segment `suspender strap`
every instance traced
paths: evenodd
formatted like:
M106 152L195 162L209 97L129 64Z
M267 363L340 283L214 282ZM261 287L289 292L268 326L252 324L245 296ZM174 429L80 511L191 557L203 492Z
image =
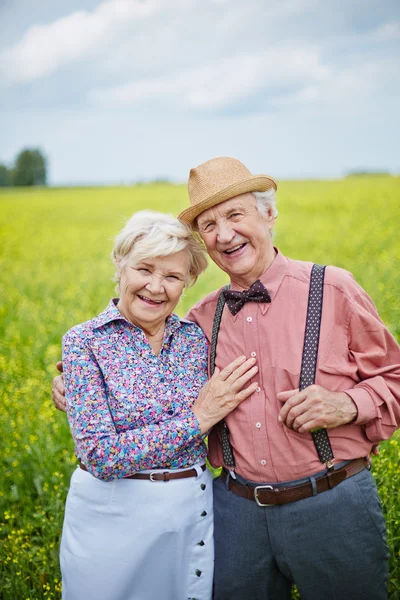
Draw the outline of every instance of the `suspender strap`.
M306 387L315 383L322 311L323 289L325 270L324 266L314 264L311 271L310 286L302 360L299 389L302 390ZM311 433L321 463L326 463L331 468L334 457L327 430L319 429ZM221 292L218 300L213 324L210 357L210 371L212 376L215 368L216 351L220 324L225 303L223 291L231 286L225 286ZM218 424L220 431L224 464L230 471L235 469L235 461L229 437L229 430L224 420Z
M212 376L215 370L215 364L217 343L220 324L225 303L225 300L223 292L231 287L227 284L221 291L218 299L215 313L212 331L212 337L210 355L210 370Z
M219 296L215 313L212 334L210 357L210 369L211 375L214 373L215 369L216 352L219 329L225 302L223 291L231 287L228 285L224 287ZM224 464L229 470L234 470L235 466L235 461L231 444L229 430L224 420L221 420L218 425L221 438Z
M299 389L301 390L315 383L321 320L322 313L323 291L325 267L320 265L314 264L311 272L310 285L304 342ZM319 459L321 463L327 463L330 467L334 457L327 430L325 429L318 429L311 433L318 455Z

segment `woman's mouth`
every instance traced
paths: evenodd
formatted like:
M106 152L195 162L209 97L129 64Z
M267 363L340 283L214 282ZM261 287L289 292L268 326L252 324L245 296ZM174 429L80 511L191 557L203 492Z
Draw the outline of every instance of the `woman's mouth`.
M137 297L142 301L148 305L151 306L158 306L164 303L164 301L162 300L153 300L145 296L138 294L137 293Z

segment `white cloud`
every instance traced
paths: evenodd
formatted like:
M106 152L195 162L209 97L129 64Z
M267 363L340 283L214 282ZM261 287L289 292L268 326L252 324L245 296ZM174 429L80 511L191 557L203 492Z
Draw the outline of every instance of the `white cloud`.
M193 56L196 64L201 64L201 58L229 56L231 51L240 46L243 52L252 51L261 43L263 48L274 43L277 32L286 27L285 22L316 8L319 0L270 0L264 4L264 0L215 0L206 2L202 0L104 0L93 11L83 10L73 12L48 24L36 24L30 27L18 42L2 51L0 55L0 75L3 81L11 85L35 81L53 74L66 65L80 61L93 69L98 72L104 72L106 64L121 73L122 68L131 73L138 62L152 66L163 64L168 60L173 64L175 50L175 61L186 61ZM121 54L121 47L126 48L125 55ZM260 32L260 23L264 24ZM169 43L167 48L163 42Z
M110 0L102 3L92 12L79 11L59 19L48 25L33 25L18 43L2 52L0 56L0 73L11 83L28 82L48 75L63 65L70 62L84 57L94 50L105 45L117 35L120 28L127 23L147 18L163 9L161 0L149 0L145 2L138 0Z
M89 95L89 102L103 107L124 106L151 101L162 103L172 102L177 106L183 106L195 109L222 108L267 88L292 85L302 86L317 81L323 81L329 77L329 69L322 64L317 49L304 47L306 48L275 48L259 54L246 54L231 58L219 60L197 68L155 79L134 81L110 88L93 90Z
M395 40L400 38L400 21L395 22L387 23L378 28L374 33L374 37L376 41L386 42L387 41Z
M322 117L328 126L330 119L345 120L353 119L355 124L364 120L372 122L380 119L384 113L396 113L400 95L400 86L397 75L398 69L397 61L391 57L375 57L360 64L339 67L331 67L329 77L294 92L284 93L273 98L273 105L276 111L287 114L297 111L297 115L306 115L311 118ZM391 93L382 94L382 90L390 90Z
M320 87L314 86L308 86L295 93L280 96L274 99L273 105L279 108L283 106L298 105L302 105L313 104L319 100L321 95L321 91Z

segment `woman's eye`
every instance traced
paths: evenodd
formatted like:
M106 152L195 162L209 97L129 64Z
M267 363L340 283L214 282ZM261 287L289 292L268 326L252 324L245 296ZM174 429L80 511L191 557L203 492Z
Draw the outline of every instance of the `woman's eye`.
M168 274L167 279L172 280L174 280L178 281L180 279L177 276L173 275L169 275Z
M147 274L151 272L146 268L138 268L137 270L140 272Z

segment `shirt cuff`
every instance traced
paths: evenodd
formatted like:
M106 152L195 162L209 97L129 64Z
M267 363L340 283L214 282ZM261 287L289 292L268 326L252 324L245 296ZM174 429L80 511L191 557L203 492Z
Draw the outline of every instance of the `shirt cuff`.
M368 391L364 388L360 387L355 387L349 390L344 390L347 395L351 397L357 408L358 412L357 418L352 422L358 425L362 425L366 424L375 418L376 418L376 408L373 400L371 396Z
M184 430L189 440L198 436L204 438L204 437L201 433L199 423L196 417L191 410L190 413L183 419L183 423L185 423Z

